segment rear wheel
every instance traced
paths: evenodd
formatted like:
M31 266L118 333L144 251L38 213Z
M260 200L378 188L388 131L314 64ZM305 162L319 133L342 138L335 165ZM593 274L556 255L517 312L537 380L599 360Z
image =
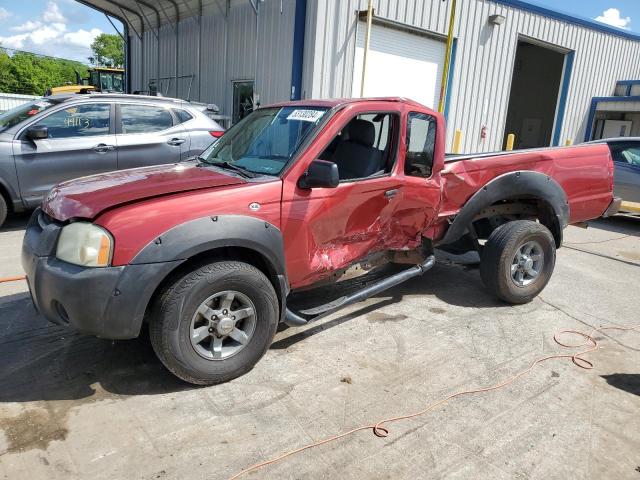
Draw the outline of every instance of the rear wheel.
M178 377L193 384L208 385L225 382L248 372L264 354L270 345L278 324L278 300L272 284L261 271L246 263L229 261L224 261L203 265L178 279L159 296L153 307L149 328L151 341L156 353L164 365Z
M531 221L519 220L506 223L492 232L482 251L480 270L481 277L488 290L501 299L509 303L516 304L528 303L543 290L550 279L554 269L556 254L554 237L544 225Z
M8 206L6 201L3 195L1 193L0 196L0 226L1 228L7 218L8 212Z

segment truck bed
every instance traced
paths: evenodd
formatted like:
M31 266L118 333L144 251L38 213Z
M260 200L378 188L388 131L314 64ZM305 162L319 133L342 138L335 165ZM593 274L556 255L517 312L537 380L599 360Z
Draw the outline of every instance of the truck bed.
M445 219L456 215L471 196L493 179L505 173L522 170L541 172L557 182L566 193L570 211L569 223L577 223L601 216L610 204L613 185L613 165L609 149L604 145L580 145L568 147L542 148L505 152L455 155L451 154L445 157L445 169L441 172L442 180L442 205L440 211L440 218ZM603 162L603 157L609 161Z

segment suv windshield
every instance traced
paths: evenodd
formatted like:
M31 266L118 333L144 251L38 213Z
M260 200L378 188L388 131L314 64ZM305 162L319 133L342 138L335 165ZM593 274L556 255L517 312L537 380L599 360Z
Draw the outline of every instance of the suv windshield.
M200 160L206 163L214 165L218 164L236 167L256 173L271 175L278 175L293 156L309 133L320 121L329 109L325 107L289 106L288 107L264 108L256 110L232 128L200 155Z
M55 105L57 103L46 100L37 100L37 101L26 103L0 114L0 133L43 111Z

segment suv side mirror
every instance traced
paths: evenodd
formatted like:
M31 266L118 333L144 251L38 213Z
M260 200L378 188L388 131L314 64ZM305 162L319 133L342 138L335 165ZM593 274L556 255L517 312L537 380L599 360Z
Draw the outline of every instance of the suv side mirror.
M48 139L48 127L44 126L32 126L27 131L27 137L32 140Z
M338 166L332 162L318 159L313 161L298 182L298 187L303 189L318 188L334 188L338 186L339 182L339 177Z

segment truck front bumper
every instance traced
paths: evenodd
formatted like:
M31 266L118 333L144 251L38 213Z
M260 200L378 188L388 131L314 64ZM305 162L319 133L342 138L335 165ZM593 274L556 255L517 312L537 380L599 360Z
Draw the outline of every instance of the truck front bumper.
M55 248L62 225L47 219L38 209L33 215L26 230L22 253L22 264L26 274L29 288L35 307L46 319L55 324L69 326L79 331L103 338L114 339L126 339L138 336L148 303L160 280L180 262L169 262L100 268L88 268L67 263L55 258Z

